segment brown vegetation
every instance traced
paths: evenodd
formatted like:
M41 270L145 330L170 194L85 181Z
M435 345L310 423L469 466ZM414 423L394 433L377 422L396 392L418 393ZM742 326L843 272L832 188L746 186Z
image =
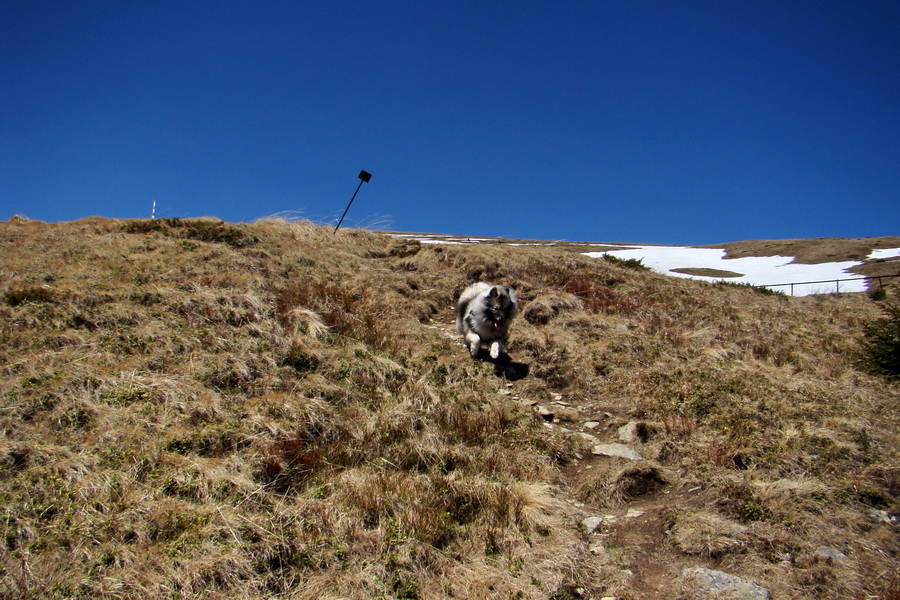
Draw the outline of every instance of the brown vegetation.
M726 248L728 258L776 256L795 256L795 262L805 264L851 261L865 261L873 249L887 249L900 247L900 235L874 238L819 238L780 240L757 240L726 243L708 247Z
M667 277L547 246L428 245L361 230L338 231L279 220L230 225L213 220L119 221L94 218L60 225L18 220L0 224L0 496L3 509L0 598L601 598L668 598L680 567L699 564L727 570L766 586L779 598L896 597L900 540L890 517L900 501L898 387L857 370L853 352L865 325L882 312L866 295L791 298ZM454 298L468 283L480 279L513 285L522 300L522 317L513 324L506 366L471 360L452 329ZM635 463L591 454L592 441L613 441L620 426L636 420L634 445L647 460ZM586 535L578 523L589 514L612 515L600 533ZM839 562L815 554L819 546L835 547L848 557ZM535 403L556 408L552 424L532 408Z
M884 259L867 259L874 249L891 249L900 247L900 236L887 236L870 238L821 238L786 240L763 240L732 242L709 247L726 248L727 258L781 255L795 257L793 263L814 264L836 262L859 262L863 263L848 270L857 275L884 279L874 279L870 285L870 290L882 285L900 283L900 258L896 257Z

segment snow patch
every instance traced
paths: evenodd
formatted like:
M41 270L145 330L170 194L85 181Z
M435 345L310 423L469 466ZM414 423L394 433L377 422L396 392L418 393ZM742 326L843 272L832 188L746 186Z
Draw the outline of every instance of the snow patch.
M673 269L714 269L739 273L741 277L728 277L724 281L761 286L796 295L805 295L836 292L864 292L867 288L864 278L836 283L838 279L859 277L848 270L863 263L849 261L809 265L794 263L794 258L781 256L761 257L725 258L725 249L698 248L674 246L638 246L625 250L615 250L584 253L588 256L598 258L607 253L621 259L639 259L648 267L657 272L672 276L716 282L724 279L720 277L711 277L674 272ZM792 290L790 285L783 284L795 283ZM805 284L796 282L816 282Z
M892 258L900 256L900 247L895 249L878 249L874 250L869 254L868 259L885 259Z

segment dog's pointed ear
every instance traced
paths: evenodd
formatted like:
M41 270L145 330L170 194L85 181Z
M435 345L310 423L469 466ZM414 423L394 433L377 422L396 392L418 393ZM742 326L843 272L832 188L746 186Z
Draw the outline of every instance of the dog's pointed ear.
M488 294L489 297L494 298L498 297L499 293L498 287L496 286L492 286Z

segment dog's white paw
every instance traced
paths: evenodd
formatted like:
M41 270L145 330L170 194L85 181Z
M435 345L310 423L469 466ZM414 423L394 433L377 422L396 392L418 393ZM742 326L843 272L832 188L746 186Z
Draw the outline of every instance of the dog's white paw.
M498 342L493 342L490 348L490 354L491 358L495 360L499 358L501 350L500 343Z
M472 357L476 357L480 351L481 347L481 340L479 336L473 332L469 332L465 337L465 344L468 348Z

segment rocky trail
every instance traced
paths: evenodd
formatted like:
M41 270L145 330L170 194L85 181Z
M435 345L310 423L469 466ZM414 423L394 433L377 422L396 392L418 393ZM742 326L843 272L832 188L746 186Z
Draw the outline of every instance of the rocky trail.
M668 600L674 598L728 597L743 600L765 600L771 597L767 588L719 569L726 568L712 557L690 556L680 551L671 540L674 511L699 510L716 502L705 490L701 482L681 479L677 469L660 466L670 449L661 424L629 419L626 408L601 402L587 403L570 402L560 393L551 393L551 402L540 403L525 396L518 388L517 382L527 375L528 368L505 356L494 368L499 384L497 393L529 408L544 421L543 426L583 440L589 450L564 470L565 484L557 491L572 508L572 516L582 534L582 558L604 590L605 596L590 595L585 588L574 587L567 591L571 598L596 598L606 600L637 597L648 600ZM613 507L604 507L578 500L578 491L602 475L610 475L619 472ZM445 339L461 342L453 326L425 325Z
M607 588L612 594L628 591L648 600L672 598L675 587L715 593L720 591L745 600L767 599L771 595L765 588L720 570L716 560L698 560L679 551L672 542L673 511L699 510L715 502L698 482L682 481L676 471L659 467L656 459L666 452L666 445L658 440L659 429L640 421L631 421L619 426L622 417L607 411L598 414L596 407L574 407L560 397L548 407L534 406L549 427L557 427L573 435L581 436L591 443L592 453L567 470L568 489L576 490L590 480L592 472L621 470L619 490L624 496L614 509L605 509L572 500L573 504L586 516L581 522L588 548L587 560L609 581L615 582ZM561 424L555 414L557 408L572 421Z
M591 453L566 470L567 487L570 494L582 487L598 472L621 471L618 489L624 496L613 508L602 508L570 498L570 502L585 516L581 522L587 548L585 559L604 580L610 599L626 593L650 600L672 598L675 588L728 593L737 598L752 600L770 598L766 588L719 570L715 560L698 560L679 551L670 540L673 510L698 510L714 501L698 482L681 481L676 471L659 467L656 458L665 452L665 443L659 442L656 428L641 421L629 421L620 426L621 416L594 406L574 406L557 394L548 407L534 403L533 407L549 427L584 438L591 445Z

